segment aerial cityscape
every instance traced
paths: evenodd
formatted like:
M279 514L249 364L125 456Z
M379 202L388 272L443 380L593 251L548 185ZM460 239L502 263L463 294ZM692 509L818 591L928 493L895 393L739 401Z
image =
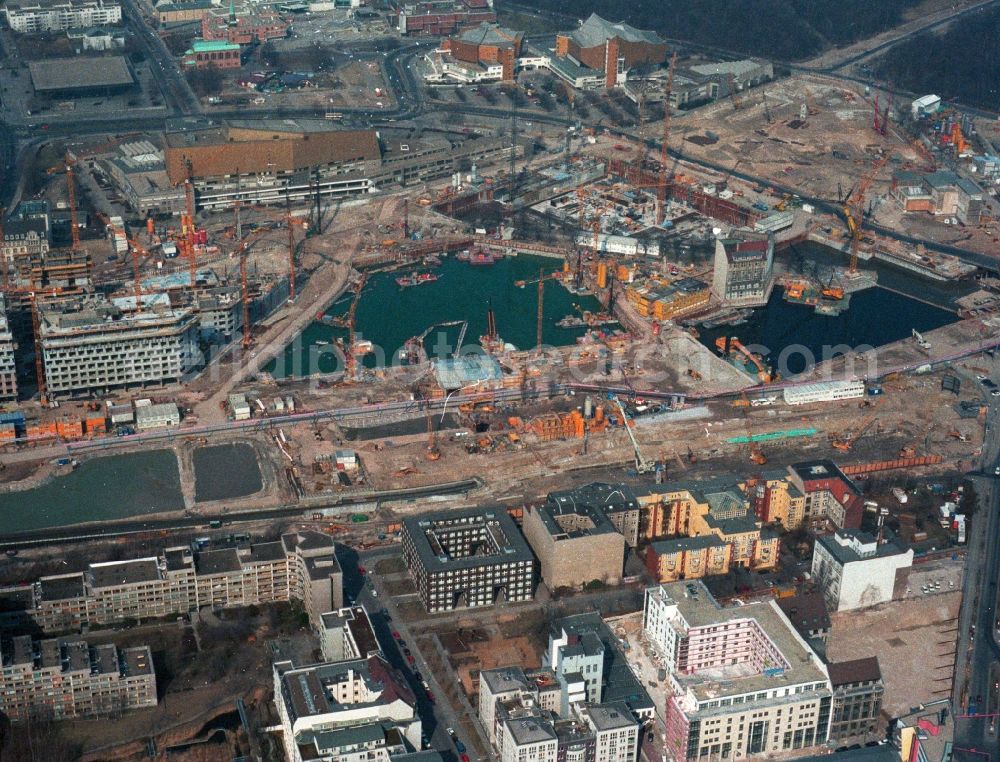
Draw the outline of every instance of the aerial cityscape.
M0 25L0 762L718 762L759 759L847 762L996 762L1000 755L1000 243L1000 0L844 0L835 4L766 0L6 0Z

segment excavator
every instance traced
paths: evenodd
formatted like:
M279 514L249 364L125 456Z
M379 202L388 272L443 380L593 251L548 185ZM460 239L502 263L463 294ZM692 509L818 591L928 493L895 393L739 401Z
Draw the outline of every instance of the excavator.
M433 418L429 404L425 407L427 422L428 440L426 457L430 461L436 461L440 459L441 453L437 444L436 433L434 426Z
M611 394L607 397L618 406L622 419L622 424L630 438L634 453L635 461L635 469L638 474L653 473L656 469L656 463L647 459L643 454L635 437L624 407L617 395Z
M765 465L768 461L759 443L755 442L749 412L750 404L745 390L741 395L744 411L744 420L749 446L749 455L751 462L757 465Z
M763 383L767 384L776 380L770 371L761 360L743 345L737 337L727 337L723 336L716 339L716 347L722 354L736 352L745 357L756 369L758 379Z
M856 431L845 434L833 434L831 440L831 445L840 452L849 452L853 447L877 420L878 414L871 414L863 420L861 424Z

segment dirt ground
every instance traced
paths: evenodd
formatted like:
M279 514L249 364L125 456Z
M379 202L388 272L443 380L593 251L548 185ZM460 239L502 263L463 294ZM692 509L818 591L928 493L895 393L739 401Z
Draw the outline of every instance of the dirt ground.
M960 591L929 596L908 599L854 612L841 612L833 615L828 656L831 662L842 661L874 655L878 657L886 691L883 704L887 716L900 716L916 705L947 697L951 692L958 616L961 599Z
M158 623L121 632L92 633L87 639L93 643L114 642L120 647L148 644L151 648L156 671L159 702L157 708L127 713L113 722L84 720L59 723L59 730L62 736L78 744L89 759L133 759L131 750L135 742L140 742L144 753L146 738L155 737L158 749L211 736L210 720L216 715L234 710L236 698L243 697L249 705L266 705L269 684L260 678L270 672L270 652L266 643L274 637L309 638L300 621L297 607L279 604L226 611L222 620L212 615L193 626ZM212 760L219 747L229 749L230 757L237 752L239 747L220 743L190 751L190 760ZM229 732L227 739L236 741L236 735Z
M870 166L875 146L886 148L895 145L891 139L876 134L871 127L874 103L861 92L845 87L842 83L812 75L794 75L744 92L738 111L728 98L676 117L671 140L686 153L731 167L739 160L739 170L768 178L818 197L835 198L838 183L848 190ZM896 143L896 156L901 163L917 160L915 150ZM705 141L708 130L719 136L718 142ZM883 190L877 183L869 194L873 197Z

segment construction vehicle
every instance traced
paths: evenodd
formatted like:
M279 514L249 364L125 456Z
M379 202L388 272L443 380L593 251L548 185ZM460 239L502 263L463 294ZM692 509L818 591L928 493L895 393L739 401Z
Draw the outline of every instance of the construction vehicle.
M622 417L622 424L626 431L633 447L636 473L640 474L653 473L656 469L656 463L646 459L642 453L638 442L634 434L624 407L617 395L609 394L608 399L616 404Z
M765 465L768 461L759 443L755 441L752 429L752 424L749 413L750 402L745 391L741 392L742 404L740 407L744 408L744 422L749 448L749 457L752 462L757 465Z
M728 94L734 111L739 111L742 107L742 98L737 93L737 89L734 74L730 73L727 79Z
M427 422L428 440L426 457L430 461L436 461L440 459L441 453L437 444L436 433L429 403L425 408Z
M753 353L742 344L737 337L729 337L721 336L716 339L716 348L725 355L737 353L746 358L756 369L758 379L763 383L770 383L776 380L773 376L771 372L764 364L758 356Z
M921 333L914 329L912 329L912 337L920 348L924 350L931 350L932 344L923 337Z
M856 431L849 433L845 435L837 434L832 435L831 444L836 450L843 452L849 452L857 442L870 428L876 421L878 417L877 414L872 414L865 418Z
M925 446L930 433L934 428L934 424L929 424L921 434L916 437L913 444L909 444L901 447L898 454L898 458L911 458L915 456L917 451L917 443L923 443Z

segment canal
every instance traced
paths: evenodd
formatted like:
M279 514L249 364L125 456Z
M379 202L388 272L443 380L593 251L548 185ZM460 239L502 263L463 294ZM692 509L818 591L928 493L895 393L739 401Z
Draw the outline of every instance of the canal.
M519 288L514 282L537 280L540 271L549 274L561 268L563 260L527 255L499 259L493 266L474 266L449 256L433 272L439 277L436 281L408 288L399 288L395 278L407 275L409 271L379 273L369 278L356 312L356 337L374 342L377 352L364 358L367 368L383 362L389 363L406 341L438 323L467 319L469 325L462 345L478 344L478 338L486 332L488 307L493 304L498 332L503 339L521 349L531 348L536 341L537 282ZM346 336L346 330L314 322L265 369L277 378L298 377L315 373L331 373L339 368L339 356L333 345L334 340ZM560 283L549 280L544 283L543 343L553 346L572 345L585 328L562 328L555 324L565 316L576 314L575 304L586 310L598 311L600 305L594 297L571 294ZM448 355L454 348L460 327L434 330L423 344L432 358ZM350 305L350 295L345 295L326 310L328 316L345 315ZM418 272L431 272L423 266Z
M57 477L36 488L0 494L0 534L56 527L86 522L112 520L147 514L182 510L184 505L176 456L172 451L163 449L96 458L86 461L69 474Z
M950 324L958 319L955 314L883 288L874 288L852 294L849 310L836 317L817 315L813 307L786 302L781 287L776 287L766 307L756 310L745 324L711 328L699 328L701 343L715 350L715 339L722 336L738 337L744 345L768 358L785 378L806 370L814 357L816 361L824 359L824 350L832 347L862 349L867 346L875 347L908 337L915 330L922 332Z

